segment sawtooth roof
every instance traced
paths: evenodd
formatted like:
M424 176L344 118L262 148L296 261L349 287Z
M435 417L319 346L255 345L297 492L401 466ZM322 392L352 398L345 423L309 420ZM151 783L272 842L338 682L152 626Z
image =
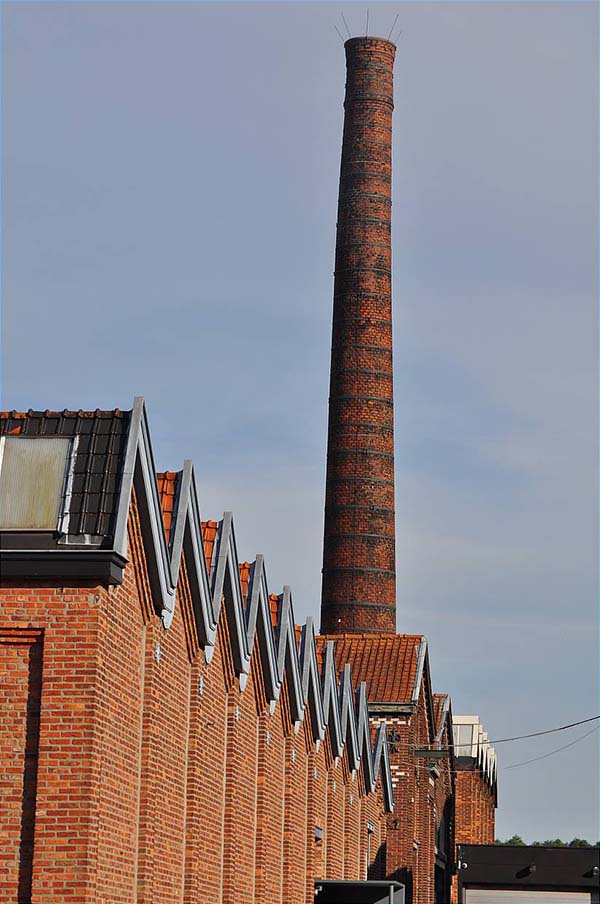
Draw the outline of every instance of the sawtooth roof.
M246 685L253 651L258 644L267 700L273 712L286 677L291 718L299 723L309 716L314 740L323 740L328 729L334 754L339 757L346 746L351 768L363 767L367 789L372 791L380 774L387 810L394 808L385 722L379 724L372 744L366 685L355 678L348 663L335 656L333 642L324 658L317 656L315 634L311 618L301 627L295 624L290 587L277 595L269 593L263 556L258 555L252 563L239 563L232 513L226 511L220 521L201 521L192 462L184 462L182 471L156 471L144 400L137 398L131 411L0 412L0 438L37 435L71 437L68 469L74 492L63 497L61 519L68 508L72 528L63 543L59 531L46 531L48 545L40 548L40 531L31 531L27 548L25 531L18 532L18 546L6 545L12 530L2 530L0 561L4 577L91 579L114 584L121 583L130 553L127 530L132 494L135 493L151 588L157 613L168 631L178 603L177 586L184 555L198 643L208 663L212 659L219 620L227 609L233 665L242 693ZM97 545L90 549L90 531L104 531L96 536Z
M337 668L341 670L346 662L351 665L353 680L366 683L369 702L390 703L415 703L422 674L422 661L427 639L421 634L340 634L320 637L319 642L324 643L328 639L335 640L335 652Z

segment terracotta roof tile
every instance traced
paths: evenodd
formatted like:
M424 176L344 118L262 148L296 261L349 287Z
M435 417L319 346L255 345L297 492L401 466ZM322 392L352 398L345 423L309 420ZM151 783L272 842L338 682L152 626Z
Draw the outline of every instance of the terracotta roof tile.
M251 566L251 563L247 562L243 562L238 564L239 571L241 588L244 601L245 602L247 596Z
M202 523L202 534L207 565L208 570L210 571L214 547L218 529L218 522L214 521L206 521Z
M342 671L346 663L350 664L354 688L358 687L361 681L366 681L368 699L373 702L411 703L417 670L419 644L424 640L423 635L393 634L342 634L340 635L321 635L317 642L324 645L328 639L335 641L335 655L337 672Z
M170 542L170 533L172 525L175 499L177 488L177 483L179 476L177 472L158 472L156 476L160 501L163 515L163 520L167 541Z
M276 628L278 623L279 611L279 598L277 594L269 594L269 601L271 617L271 621L274 628Z

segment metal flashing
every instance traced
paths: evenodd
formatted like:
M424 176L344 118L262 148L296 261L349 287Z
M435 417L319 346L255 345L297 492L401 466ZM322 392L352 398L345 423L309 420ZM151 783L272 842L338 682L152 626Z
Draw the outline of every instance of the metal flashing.
M442 738L444 729L450 712L450 699L449 695L446 695L442 708L439 727L437 729L434 740L434 743L439 746ZM449 740L451 744L452 739L449 731Z
M316 879L314 883L315 887L315 901L319 904L334 904L342 900L350 904L402 904L405 900L404 885L394 880L342 880Z
M427 648L427 640L424 636L419 645L417 657L417 664L414 684L413 688L412 701L413 705L417 705L423 673Z
M214 650L218 620L214 612L205 553L202 538L201 519L193 468L190 463L189 470L189 482L185 480L186 466L185 462L181 480L181 487L174 515L174 538L173 553L178 553L179 520L184 523L182 552L185 556L200 644L204 647L205 657L208 663ZM176 568L179 573L180 559Z
M244 601L239 577L238 558L232 512L225 512L218 533L216 554L213 558L216 562L213 590L213 609L218 617L221 599L231 606L234 630L231 634L232 649L235 669L241 684L245 684L250 668L250 655L246 630Z
M115 526L114 546L123 558L127 560L127 524L129 513L138 443L142 418L145 410L144 398L135 396L129 425L127 442L121 480L121 486Z
M59 533L67 537L69 533L70 515L70 510L73 488L75 463L79 442L79 435L75 435L72 441L67 460L67 467L65 476L62 505L59 526ZM1 468L1 458L0 460L0 470Z
M1 578L10 580L25 577L36 580L65 578L70 581L78 578L97 581L109 585L120 584L123 579L126 562L115 550L87 548L74 549L62 546L59 550L5 550L1 550ZM26 572L23 568L26 562Z
M279 634L277 656L277 662L278 672L281 678L286 672L288 680L288 689L290 697L291 717L292 721L300 723L303 719L305 710L305 698L302 688L302 677L298 655L291 591L290 587L286 585L280 598Z
M333 757L341 756L344 746L344 740L342 731L335 665L334 643L330 639L326 644L323 656L322 677L322 694L324 718L329 728Z
M377 729L374 748L373 759L373 766L374 776L381 774L384 797L386 808L388 812L392 812L394 807L394 799L389 756L389 751L387 739L387 727L385 721L381 721Z
M320 683L313 621L312 617L308 617L306 623L302 626L301 637L300 654L302 677L302 688L303 698L310 710L314 741L324 740L326 724Z
M372 756L370 755L364 756L365 752L371 755L370 725L367 700L367 693L366 682L362 681L356 694L357 702L357 730L359 755L363 763L363 767L366 787L368 792L374 791L376 780L374 772Z
M156 470L150 440L145 408L142 413L134 478L141 522L146 515L146 521L153 541L146 545L146 554L154 568L153 569L158 601L161 606L160 615L165 628L169 628L172 622L175 606L176 578L173 577L162 517L162 510L156 480ZM143 494L138 491L143 488Z
M274 712L275 703L279 699L283 676L277 670L277 653L273 628L271 623L268 587L263 556L258 554L251 568L248 592L247 625L248 646L251 655L253 651L255 639L257 639L263 665L263 671L266 693L270 706Z
M354 707L355 694L352 684L350 663L346 663L340 677L339 693L340 701L340 716L342 736L344 740L348 756L348 764L351 771L357 770L360 762L360 755L356 714Z

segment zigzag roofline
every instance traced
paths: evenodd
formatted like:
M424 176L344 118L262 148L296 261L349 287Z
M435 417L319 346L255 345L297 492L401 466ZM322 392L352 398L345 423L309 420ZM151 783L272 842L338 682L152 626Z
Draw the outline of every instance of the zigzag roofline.
M379 724L373 749L371 744L366 686L363 682L355 695L348 665L338 683L332 644L320 671L316 648L314 626L311 618L303 625L299 652L297 643L291 591L286 585L279 597L279 613L277 629L272 625L264 559L259 554L251 565L246 596L240 580L233 514L227 511L219 523L209 570L204 549L201 520L193 464L185 461L179 476L169 540L165 532L147 415L143 397L134 399L129 431L115 530L115 550L127 559L127 523L133 490L137 498L152 588L165 630L171 626L175 612L177 584L183 556L186 562L199 645L208 663L212 658L223 601L230 609L234 630L230 633L234 666L242 691L246 685L254 646L258 642L267 698L272 711L279 699L283 681L286 676L292 719L298 725L309 712L313 741L322 742L328 729L333 756L341 756L347 746L350 768L357 768L362 762L367 790L373 791L380 772L386 805L391 811L393 802L385 723Z

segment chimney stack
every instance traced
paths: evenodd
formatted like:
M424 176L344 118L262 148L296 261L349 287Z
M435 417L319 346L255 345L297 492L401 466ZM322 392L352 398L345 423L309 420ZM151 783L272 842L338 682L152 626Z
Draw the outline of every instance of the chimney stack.
M393 395L391 266L391 178L394 45L385 39L358 36L345 42L347 72L336 244L327 462L321 625L322 634L396 632Z

